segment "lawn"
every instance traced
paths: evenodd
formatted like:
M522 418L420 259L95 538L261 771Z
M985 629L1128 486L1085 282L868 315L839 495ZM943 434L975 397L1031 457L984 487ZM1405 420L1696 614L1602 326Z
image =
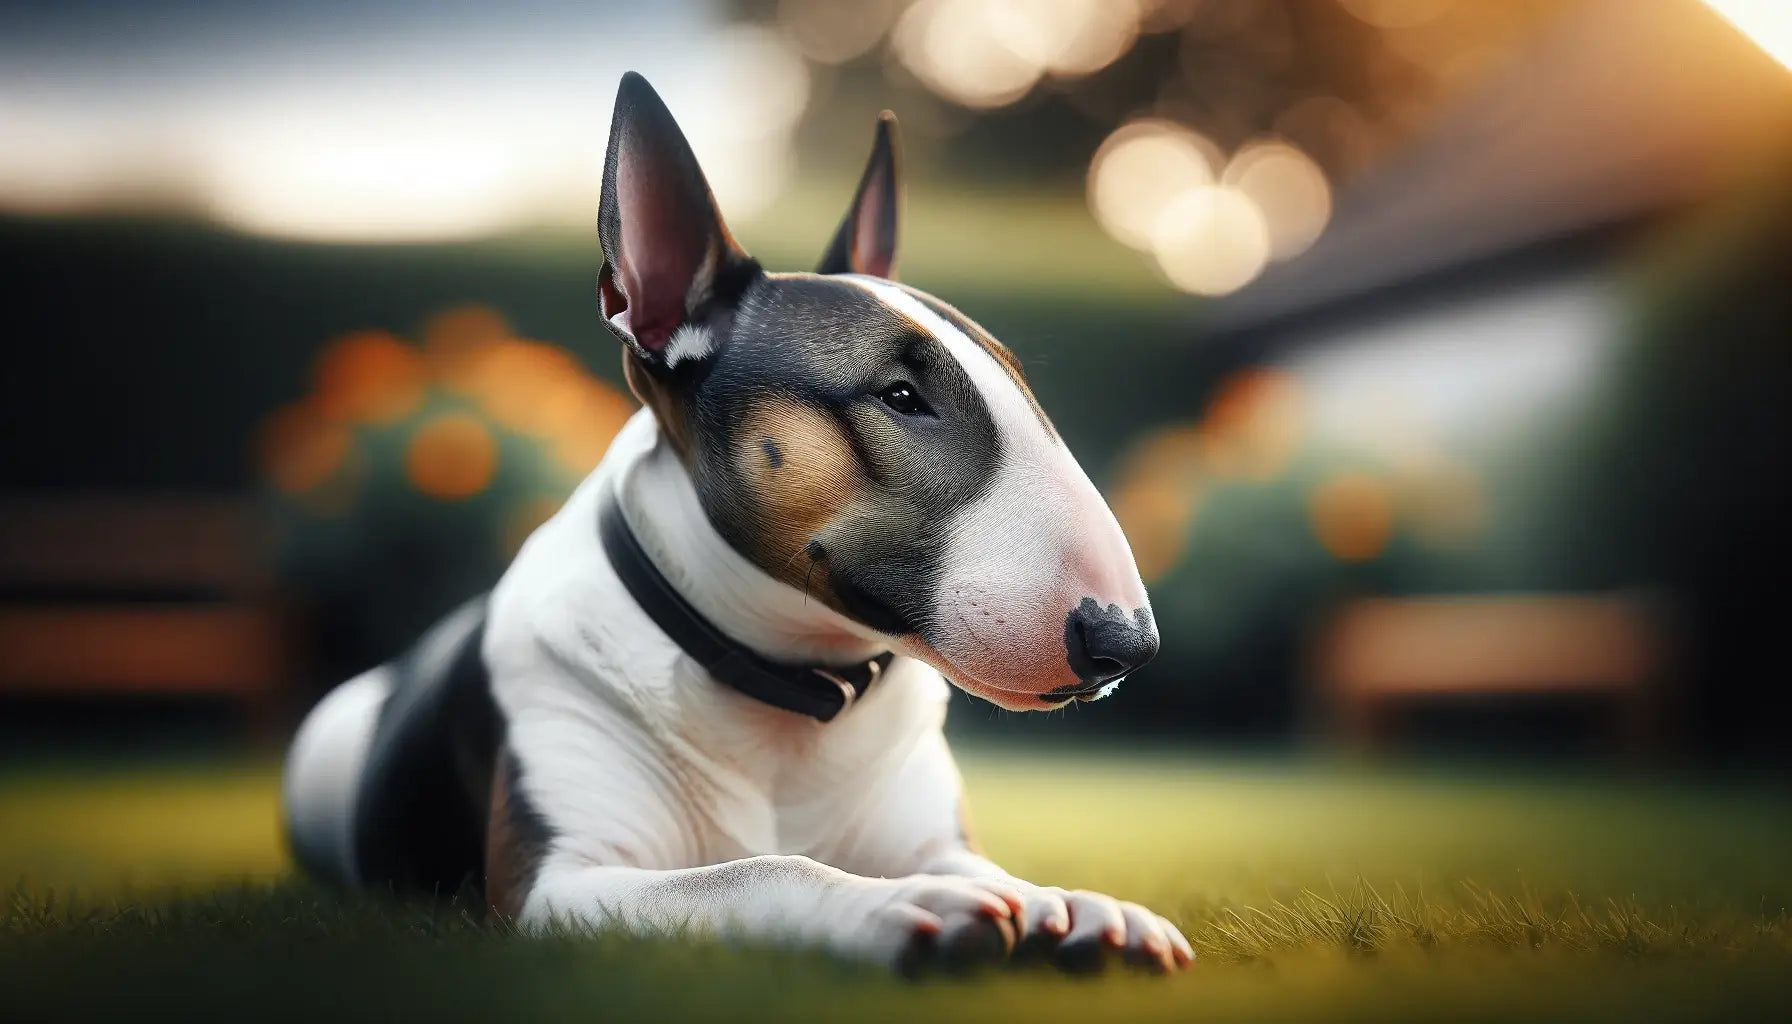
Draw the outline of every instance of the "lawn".
M270 762L8 770L0 779L0 874L18 879L0 925L0 986L9 1019L130 1017L173 1020L350 1017L500 1021L527 1019L1107 1020L1454 1019L1671 1020L1792 1018L1792 804L1766 787L1466 771L1368 770L1305 762L1201 760L1175 751L1133 756L1033 749L981 751L965 760L977 828L991 853L1025 877L1105 890L1146 902L1180 921L1202 956L1194 970L1169 980L1114 972L1093 981L1024 970L911 984L817 957L610 936L525 941L461 908L328 894L291 878L274 817L278 775Z

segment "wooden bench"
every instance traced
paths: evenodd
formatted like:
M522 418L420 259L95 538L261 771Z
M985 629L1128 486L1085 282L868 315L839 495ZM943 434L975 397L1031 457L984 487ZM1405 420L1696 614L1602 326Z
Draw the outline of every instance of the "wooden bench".
M34 495L0 496L0 694L33 696L152 695L216 697L239 702L252 729L265 732L280 721L288 664L285 628L264 563L260 521L251 502L232 496Z
M1343 605L1320 632L1312 663L1323 730L1356 750L1383 747L1400 724L1401 712L1415 706L1494 696L1589 698L1610 709L1614 736L1627 751L1640 754L1655 749L1661 741L1667 649L1659 604L1637 593L1458 596L1413 599L1358 599Z

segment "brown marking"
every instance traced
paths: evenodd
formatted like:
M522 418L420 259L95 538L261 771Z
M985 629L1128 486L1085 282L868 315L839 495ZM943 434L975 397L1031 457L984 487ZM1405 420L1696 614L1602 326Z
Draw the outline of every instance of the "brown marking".
M485 850L486 899L493 912L509 919L519 915L535 881L540 862L547 852L539 836L529 835L524 818L534 813L515 791L515 760L506 746L499 750L494 768Z
M624 377L631 391L641 403L651 409L662 430L670 440L675 451L688 464L691 450L686 419L681 406L670 391L650 371L641 356L632 349L624 348L623 353Z
M748 414L735 445L736 467L747 487L759 526L757 560L783 581L829 600L825 565L812 568L808 548L811 541L853 507L868 479L839 423L826 414L795 400L769 399ZM769 437L781 456L777 467L766 457L763 442Z

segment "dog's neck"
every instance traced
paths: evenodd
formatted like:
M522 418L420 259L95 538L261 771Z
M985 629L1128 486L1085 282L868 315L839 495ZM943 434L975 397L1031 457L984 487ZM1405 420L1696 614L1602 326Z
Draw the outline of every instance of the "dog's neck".
M618 476L617 496L628 523L656 568L689 604L725 634L769 660L790 663L846 664L870 659L888 648L890 643L813 598L770 576L729 545L706 516L688 471L662 435Z

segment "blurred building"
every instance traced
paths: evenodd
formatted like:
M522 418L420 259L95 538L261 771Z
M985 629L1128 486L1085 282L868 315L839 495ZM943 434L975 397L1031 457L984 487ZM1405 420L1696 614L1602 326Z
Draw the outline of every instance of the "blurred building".
M1334 466L1312 470L1311 526L1335 566L1291 568L1236 633L1252 641L1198 654L1170 672L1213 680L1191 703L1236 720L1294 721L1324 696L1312 689L1342 671L1362 686L1400 690L1427 657L1442 667L1412 701L1499 720L1555 689L1570 708L1586 694L1580 656L1659 664L1657 669L1599 672L1600 686L1665 687L1662 740L1718 757L1775 755L1783 749L1782 644L1792 546L1783 525L1792 511L1792 416L1780 398L1792 372L1792 310L1781 286L1792 264L1792 73L1700 3L1652 4L1646 18L1625 2L1591 2L1569 13L1512 56L1504 68L1342 197L1330 227L1310 250L1197 317L1203 368L1265 364L1287 378L1314 457ZM1635 587L1656 594L1660 614L1648 628L1588 629L1515 677L1492 656L1481 673L1424 652L1431 606L1378 607L1376 673L1340 667L1328 621L1363 624L1355 609L1366 595L1508 594L1504 603L1463 605L1450 621L1493 645L1549 643L1512 627L1517 601L1571 615L1557 595L1619 601ZM1193 615L1235 585L1250 594L1276 585L1243 578L1277 565L1277 558L1203 560L1203 515L1227 498L1207 493L1208 506L1171 526L1191 552L1158 590L1161 616ZM1221 490L1216 474L1185 471L1197 489ZM1232 540L1267 545L1286 532Z

